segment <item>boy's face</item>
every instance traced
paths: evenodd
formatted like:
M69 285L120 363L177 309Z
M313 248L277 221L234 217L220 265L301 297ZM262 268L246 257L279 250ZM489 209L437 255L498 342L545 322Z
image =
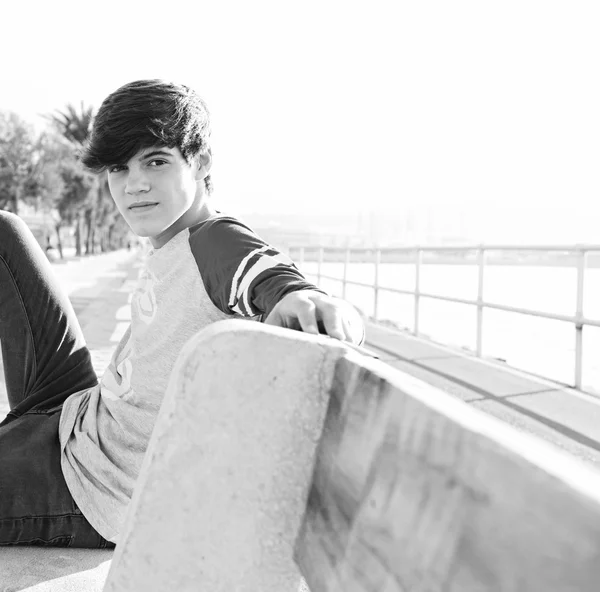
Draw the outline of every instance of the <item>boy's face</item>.
M108 181L111 194L119 210L133 231L139 236L148 237L155 248L160 248L176 234L185 228L197 223L206 217L206 207L203 202L204 192L204 180L210 167L210 155L197 157L190 165L184 158L178 148L153 147L141 150L126 163L108 166Z

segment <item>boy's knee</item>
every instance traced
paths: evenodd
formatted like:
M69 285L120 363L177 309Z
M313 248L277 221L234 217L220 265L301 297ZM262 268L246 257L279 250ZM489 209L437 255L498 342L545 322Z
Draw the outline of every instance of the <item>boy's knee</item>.
M10 258L16 255L18 258L23 249L29 250L28 245L38 244L34 236L26 223L18 215L4 211L0 211L0 254L4 257Z
M21 231L27 228L27 226L21 218L15 214L0 209L0 237L5 237L10 232Z

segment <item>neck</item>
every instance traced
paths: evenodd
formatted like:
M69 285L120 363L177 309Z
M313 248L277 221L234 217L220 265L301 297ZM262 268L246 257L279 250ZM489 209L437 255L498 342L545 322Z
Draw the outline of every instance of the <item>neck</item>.
M212 206L208 204L203 193L197 196L191 207L173 224L167 229L159 235L149 238L153 248L158 249L163 246L177 234L185 229L204 221L216 213L216 211Z

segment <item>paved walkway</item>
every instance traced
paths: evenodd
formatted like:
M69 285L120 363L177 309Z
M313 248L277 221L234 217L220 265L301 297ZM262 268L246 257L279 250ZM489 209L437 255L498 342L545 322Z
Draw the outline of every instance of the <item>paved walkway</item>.
M71 259L53 264L57 278L67 293L73 305L92 355L92 360L96 371L100 376L108 364L113 351L129 323L130 317L129 303L140 265L140 257L136 251L119 250L111 253ZM3 418L9 409L6 393L2 363L0 358L0 414Z

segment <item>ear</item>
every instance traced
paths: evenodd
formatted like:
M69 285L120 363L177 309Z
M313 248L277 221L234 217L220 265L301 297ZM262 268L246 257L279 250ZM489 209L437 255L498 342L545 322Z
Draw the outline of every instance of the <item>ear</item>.
M199 181L203 180L209 174L212 164L212 156L211 149L210 148L204 153L200 154L196 157L198 164L198 169L196 173L196 180Z

